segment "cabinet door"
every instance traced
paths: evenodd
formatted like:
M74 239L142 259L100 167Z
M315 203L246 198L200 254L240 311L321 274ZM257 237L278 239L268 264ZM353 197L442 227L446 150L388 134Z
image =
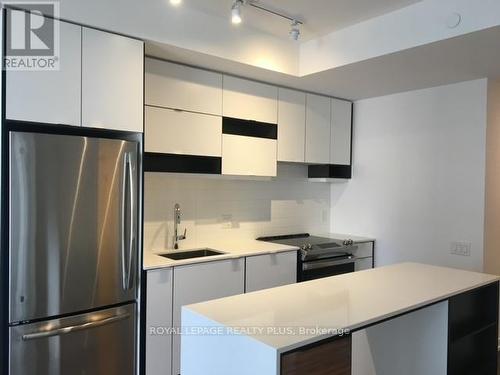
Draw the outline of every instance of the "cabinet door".
M351 165L351 143L352 121L352 103L344 100L332 99L332 111L331 134L330 164L345 165Z
M18 120L80 126L81 82L81 27L70 23L60 22L60 69L53 71L17 71L7 70L6 75L6 118ZM9 12L24 15L24 12L9 10Z
M298 91L280 88L279 91L278 114L278 161L293 162L305 162L305 148L306 94Z
M186 305L244 293L244 258L240 259L219 261L176 267L174 269L173 321L173 327L181 327L181 307ZM174 334L173 341L173 374L178 375L180 372L180 344L181 336Z
M172 335L164 330L172 326L172 291L173 285L172 283L173 269L161 269L159 270L152 270L147 272L146 313L146 375L170 375L171 371Z
M208 115L146 106L145 113L145 151L147 152L210 156L221 157L222 130L222 118L217 116Z
M230 76L224 75L223 80L223 116L228 117L251 120L268 123L276 124L278 112L278 88L273 86Z
M143 80L144 42L118 35L87 28L83 28L82 41L82 126L139 132L143 131Z
M150 105L217 115L222 115L222 74L216 73L150 58L146 59L145 88L145 101L146 105Z
M227 175L267 176L277 176L277 171L276 151L277 144L276 140L271 139L243 136L227 134L223 134L222 141L222 174Z
M372 269L373 267L373 258L371 257L367 257L369 258L361 258L356 260L355 265L355 271L359 271L363 270Z
M296 283L297 279L297 251L274 254L268 254L250 257L246 257L246 285L245 292L251 292L284 285Z
M306 105L306 134L305 157L305 161L308 163L329 164L330 160L330 152L331 104L331 99L327 97L311 94L307 94Z

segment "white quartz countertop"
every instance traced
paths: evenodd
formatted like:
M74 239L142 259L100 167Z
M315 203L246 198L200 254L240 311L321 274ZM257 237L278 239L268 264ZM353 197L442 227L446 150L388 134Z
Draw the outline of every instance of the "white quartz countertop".
M147 270L159 268L171 267L220 260L238 258L242 257L291 251L298 250L297 247L266 242L254 240L230 240L228 241L222 241L211 243L207 243L202 246L192 249L184 249L178 251L186 251L195 250L199 248L207 248L223 252L223 254L198 258L194 258L181 260L173 260L160 256L161 253L171 253L175 250L167 250L157 253L144 252L143 268Z
M202 242L195 248L184 249L175 251L186 251L207 248L223 252L224 254L212 256L179 260L173 260L160 256L160 254L166 254L174 252L174 250L162 249L155 252L144 252L143 264L143 268L147 270L207 262L228 259L283 252L298 250L297 247L261 241L246 239L232 239L230 240L212 241ZM351 239L356 243L375 241L374 239L363 237L348 235L327 233L317 234L316 235L338 240Z
M291 350L335 335L335 329L345 329L354 330L371 324L448 298L464 292L500 280L497 276L442 267L413 263L404 263L296 284L191 305L183 307L209 320L228 328L238 330L244 329L242 333L280 352Z

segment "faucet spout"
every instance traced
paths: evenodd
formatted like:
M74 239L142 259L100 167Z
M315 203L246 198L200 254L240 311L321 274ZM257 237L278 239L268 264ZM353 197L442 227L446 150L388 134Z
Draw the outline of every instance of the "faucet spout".
M180 206L177 202L174 207L174 242L174 249L178 249L179 248L178 241L184 240L188 237L186 237L187 230L185 227L183 235L178 235L178 227L181 223L181 211Z

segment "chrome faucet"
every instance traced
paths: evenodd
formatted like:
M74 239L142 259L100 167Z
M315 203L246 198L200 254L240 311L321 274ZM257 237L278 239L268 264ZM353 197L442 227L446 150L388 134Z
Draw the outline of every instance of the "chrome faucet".
M185 227L184 231L184 235L178 235L178 226L181 222L181 211L180 206L179 204L175 204L174 209L174 249L178 249L179 248L178 241L185 240L186 238L186 233L187 229Z

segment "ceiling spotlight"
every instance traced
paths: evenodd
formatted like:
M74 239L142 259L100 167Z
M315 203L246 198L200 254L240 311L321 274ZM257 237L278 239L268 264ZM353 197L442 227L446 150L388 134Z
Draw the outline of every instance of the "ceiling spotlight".
M182 2L182 0L170 0L171 5L177 6L181 4Z
M235 0L232 6L231 11L231 20L233 24L239 24L242 22L241 13L241 7L244 3L243 4L243 0Z
M291 29L289 33L291 39L295 40L296 42L299 38L301 33L300 30L300 22L296 20L293 20L291 24Z

